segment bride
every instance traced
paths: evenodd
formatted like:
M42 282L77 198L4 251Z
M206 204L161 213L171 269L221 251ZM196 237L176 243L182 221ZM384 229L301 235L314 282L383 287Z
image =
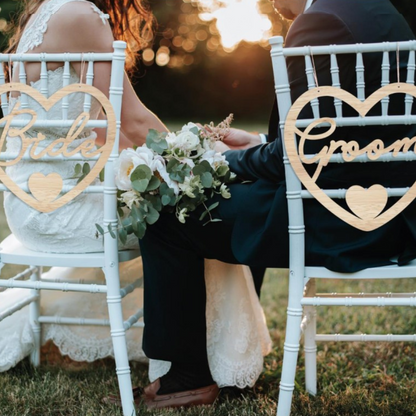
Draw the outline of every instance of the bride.
M10 42L9 53L111 52L114 38L128 42L127 70L131 72L137 60L138 53L152 33L153 16L142 0L94 0L26 0L16 31ZM247 267L230 265L211 260L206 262L208 359L212 376L219 386L237 386L241 388L253 385L262 370L263 356L269 352L271 344L261 307L255 291L251 275ZM8 226L19 241L28 248L46 252L94 252L102 250L102 241L96 238L95 223L102 223L102 195L82 194L70 203L51 213L41 213L29 207L11 193L5 193L4 205ZM108 329L57 325L52 324L43 326L43 343L51 339L59 348L61 353L79 361L93 361L113 354ZM126 76L121 119L121 142L123 146L142 145L149 128L167 131L161 121L140 102ZM5 371L29 354L34 345L26 308L0 322L0 371ZM105 297L74 293L64 294L45 291L42 295L42 315L74 315L92 318L104 318L106 310ZM105 280L101 270L89 269L53 268L42 277L46 279L70 281L81 279L100 281ZM7 169L8 174L17 184L24 184L34 171L47 171L47 165L40 162L25 161ZM133 360L146 360L141 345L142 330L134 328L127 332L129 358ZM120 275L123 283L131 282L142 274L141 259L121 265ZM62 86L62 65L49 63L48 89L50 96ZM96 65L94 86L108 92L109 76L109 65L102 63ZM169 363L150 360L149 376L152 381L168 371ZM4 308L17 300L23 289L10 289L0 294L0 304ZM40 91L40 68L32 63L26 69L28 82ZM141 288L135 296L124 300L123 309L128 317L142 302ZM71 66L71 83L79 82L81 75L81 63ZM59 135L59 129L50 129L42 143L45 147ZM15 152L20 143L8 138L6 152ZM75 184L67 167L65 172L59 172L68 184ZM98 136L95 131L91 131L80 140ZM92 118L97 118L99 112L92 106ZM69 109L81 105L73 99ZM54 111L61 111L52 109L47 116L53 118ZM16 69L12 78L19 79Z

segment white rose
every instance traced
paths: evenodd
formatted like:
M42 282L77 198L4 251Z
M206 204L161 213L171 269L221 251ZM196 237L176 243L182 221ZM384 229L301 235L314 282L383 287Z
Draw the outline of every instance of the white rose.
M205 138L202 143L202 147L204 150L205 151L209 151L215 149L215 145L216 141L208 138Z
M202 155L201 160L206 160L211 166L214 170L219 169L217 168L223 165L229 166L224 155L214 150L211 150L206 152Z
M115 175L115 182L118 189L128 191L132 189L131 182L130 178L131 174L140 162L137 156L137 153L132 149L124 149L114 163Z
M155 155L155 153L150 149L145 146L147 145L142 145L144 146L139 147L135 150L136 154L136 156L139 162L138 165L145 165L152 169L152 165Z
M132 205L136 202L138 202L140 201L139 197L135 191L127 191L123 193L119 199L126 204L129 209L132 209Z
M186 164L192 169L195 167L195 164L193 160L189 158L182 158L181 161L181 163Z
M176 136L175 145L174 147L179 149L187 153L197 149L200 145L200 140L198 136L193 133L189 131L185 131L183 132L182 132Z
M166 165L164 159L160 156L156 157L153 163L152 168L153 172L157 171L162 178L165 183L173 190L176 196L179 194L179 190L178 183L170 178L168 173L166 169Z
M165 138L168 144L169 148L175 147L174 146L176 142L176 137L177 137L175 133L171 132L169 132Z
M199 126L198 127L195 123L191 122L190 122L188 123L182 127L181 131L188 131L192 129L193 128L197 128L199 132L200 129Z

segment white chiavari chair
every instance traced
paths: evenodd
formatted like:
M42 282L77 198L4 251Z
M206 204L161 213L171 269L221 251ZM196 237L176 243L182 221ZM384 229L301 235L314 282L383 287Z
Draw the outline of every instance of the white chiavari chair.
M284 138L284 152L289 220L290 256L290 266L286 333L282 373L277 411L277 416L289 416L295 383L295 377L301 334L304 334L305 372L306 390L314 396L317 392L316 367L316 341L407 341L416 342L416 336L395 334L380 335L360 334L316 334L316 306L405 306L416 307L415 293L400 293L346 294L334 293L316 294L315 279L400 279L416 277L416 260L400 267L394 264L389 266L369 268L353 273L337 273L322 267L311 266L305 263L305 242L304 205L305 200L318 199L328 210L328 215L335 215L352 226L365 231L373 230L391 220L402 208L382 210L372 207L372 203L378 204L380 195L374 195L370 201L363 201L362 189L355 195L350 189L321 189L302 167L307 159L315 156L319 153L299 155L299 137L314 120L320 119L321 98L331 96L333 103L331 119L334 127L350 126L416 125L416 116L412 107L416 96L415 77L415 57L416 41L368 44L283 48L283 37L277 36L270 40L281 133ZM328 158L331 163L378 162L416 161L416 153L403 145L393 156L393 151L373 157L377 149L349 158L350 152L336 152ZM358 108L366 99L365 70L379 71L380 87L390 89L369 100L367 110L380 101L379 114L368 114L363 110L361 115L344 111L343 101L350 100L349 104ZM294 58L303 63L305 82L309 96L292 103L287 61ZM343 93L340 73L343 69L337 63L347 55L352 59L352 70L355 74L355 100ZM416 191L414 187L384 188L381 192L383 198L402 198L405 194L412 202ZM401 93L404 112L389 114L389 94ZM320 71L315 69L315 61L321 60L325 56L328 85L317 85ZM379 54L380 68L365 68L365 54ZM389 81L399 61L404 67L400 72L406 74L402 82ZM298 114L310 102L308 119ZM344 199L349 209L342 209L334 202ZM328 119L320 127L330 126Z
M31 325L35 338L35 346L30 357L32 364L37 367L40 363L41 332L43 323L109 326L113 343L115 362L124 416L135 415L125 333L132 326L143 326L143 322L138 322L142 316L141 309L124 321L122 312L121 299L140 285L140 279L121 289L119 277L119 262L124 262L140 256L140 250L118 250L118 241L107 232L104 236L103 252L68 254L57 254L32 251L26 248L11 234L0 245L0 267L7 264L20 265L29 265L28 269L12 278L0 280L0 288L25 288L29 294L0 314L0 321L29 304ZM46 128L80 126L80 120L71 120L69 116L71 102L70 93L83 93L82 112L89 113L93 99L99 101L107 116L105 120L88 120L85 128L99 128L107 130L107 143L100 148L104 151L93 156L91 152L79 150L74 154L45 154L39 159L43 162L52 161L62 163L76 161L80 163L92 162L89 183L99 176L100 170L93 172L100 160L105 154L105 176L103 184L86 186L80 192L103 194L103 227L116 229L118 225L117 208L117 189L115 185L113 164L118 154L126 43L116 40L113 53L64 54L24 54L0 55L0 62L3 68L0 72L1 106L5 118L13 110L9 105L10 91L18 89L21 94L20 111L30 110L30 100L48 100L48 62L62 63L62 88L53 103L61 102L61 119L47 119L45 109L39 109L33 128ZM41 292L45 290L83 292L94 294L106 294L109 319L88 319L80 317L44 316L40 315ZM73 199L74 187L64 186L53 178L48 182L41 178L39 182L30 180L17 192L37 209L46 212L51 211L59 205L60 198L70 194L69 200ZM100 284L85 282L54 282L42 280L42 267L100 267L105 273L105 282ZM4 66L10 62L19 67L19 83L26 85L25 63L32 62L41 63L40 92L45 98L34 97L32 91L6 83L3 74ZM107 100L106 95L93 88L95 62L109 62L111 66L111 82ZM80 64L86 69L85 83L70 84L70 70L72 62ZM0 191L16 191L13 183L7 180L3 162ZM28 121L15 116L8 127L10 134L12 128L20 129ZM0 162L10 160L10 156L1 149ZM31 159L30 151L25 151L22 160ZM2 134L7 123L3 120L0 127Z

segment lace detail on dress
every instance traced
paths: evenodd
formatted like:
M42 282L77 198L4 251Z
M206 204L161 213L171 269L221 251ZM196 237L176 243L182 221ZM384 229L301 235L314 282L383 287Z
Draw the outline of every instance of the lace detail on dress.
M110 17L109 14L106 14L99 9L94 3L91 3L91 6L94 11L98 13L104 25L106 24L107 20L109 20Z
M24 31L18 46L16 53L25 53L32 50L43 42L43 37L47 29L48 23L52 15L56 13L64 4L75 1L80 2L87 2L87 0L51 0L41 6L35 19ZM92 9L99 14L100 17L104 24L109 17L108 15L103 13L95 4L91 3Z
M207 299L206 315L207 327L207 350L210 369L213 378L220 387L231 386L236 386L240 388L252 387L263 370L263 356L268 354L271 350L271 343L263 312L254 288L251 274L247 266L239 266L222 263L214 260L205 260L205 268ZM149 360L149 377L152 381L166 373L170 367L170 362L156 360Z
M0 322L0 372L6 371L15 366L17 363L30 354L34 346L34 339L33 334L28 317L28 306ZM14 304L28 297L27 290L21 289L10 289L0 293L0 311L3 311Z

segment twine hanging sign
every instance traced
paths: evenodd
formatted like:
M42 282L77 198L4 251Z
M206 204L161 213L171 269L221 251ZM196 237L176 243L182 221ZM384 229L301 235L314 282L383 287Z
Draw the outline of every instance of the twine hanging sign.
M86 112L81 112L65 136L53 141L47 146L39 146L46 137L42 133L38 132L35 138L26 134L38 119L38 114L30 109L21 109L18 103L0 122L4 127L0 140L0 150L3 151L5 143L7 137L21 142L20 152L11 160L0 161L0 181L15 195L31 207L42 212L50 212L65 205L86 189L100 173L110 156L116 138L116 118L112 105L106 96L99 90L92 86L80 83L70 85L59 90L48 98L32 87L21 83L9 83L0 86L0 95L5 93L16 92L23 94L40 104L46 112L68 95L75 93L83 93L88 94L99 102L106 115L108 125L105 143L102 147L96 148L94 139L86 139L74 148L74 142L82 132L90 119L90 114ZM75 186L66 193L62 193L64 180L59 173L51 173L45 176L42 172L34 172L28 179L29 194L20 188L7 174L4 168L15 165L28 153L34 161L46 157L70 157L80 153L86 159L98 158L89 173ZM22 127L13 127L12 123L15 118L24 115L29 115L27 124Z
M304 148L308 140L319 140L329 138L337 127L335 120L325 117L315 120L302 131L295 126L300 113L305 106L313 100L322 97L332 97L350 105L361 117L365 117L372 108L383 99L393 94L408 94L416 99L416 86L399 82L384 86L376 91L363 102L345 90L329 86L317 87L306 92L297 99L290 109L285 123L284 134L285 146L290 163L299 179L308 191L323 205L332 213L350 225L364 231L371 231L380 227L402 212L416 198L416 181L394 205L387 209L388 194L387 190L383 185L375 184L366 189L358 185L351 186L346 193L346 201L351 213L332 200L316 183L322 170L328 163L331 156L338 151L345 162L350 162L359 156L365 155L371 160L375 160L388 153L395 155L400 152L407 153L416 143L416 137L397 140L392 144L385 147L383 141L376 139L364 147L355 141L332 140L329 146L325 146L311 158L307 157L304 153ZM324 133L318 135L310 134L313 129L324 123L330 127ZM312 176L305 169L304 164L316 164L316 169Z

